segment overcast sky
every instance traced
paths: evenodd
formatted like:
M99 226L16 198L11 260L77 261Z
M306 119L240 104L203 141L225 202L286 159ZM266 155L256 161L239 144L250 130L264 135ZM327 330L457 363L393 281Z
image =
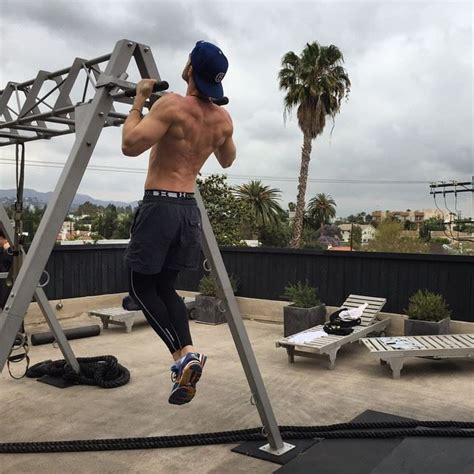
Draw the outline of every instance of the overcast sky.
M227 172L230 184L240 184L253 178L282 191L282 204L295 200L301 153L302 137L295 118L283 124L283 92L279 91L277 77L282 56L291 50L299 54L307 42L317 41L323 45L335 44L342 50L352 85L349 101L343 104L331 137L329 123L324 134L314 141L306 200L320 192L328 193L336 200L339 217L361 211L435 207L426 181L449 180L469 181L474 173L473 138L473 2L400 2L396 1L294 2L141 1L0 0L0 89L10 80L20 82L33 78L40 69L54 71L71 65L75 57L92 58L110 52L118 39L127 38L150 46L163 79L168 80L174 92L184 93L186 87L179 74L196 40L204 39L218 44L229 58L230 68L222 85L231 102L227 107L234 120L238 159ZM88 170L78 191L100 199L134 201L142 195L144 175ZM146 155L136 158L122 157L120 150L120 129L107 129L103 133L90 164L146 169ZM29 159L64 162L72 143L73 135L49 141L26 144ZM53 190L61 169L30 167L27 171L26 186L41 191ZM14 188L14 167L0 163L0 188ZM465 216L472 215L471 193L459 195L458 206ZM203 173L222 172L214 157L203 168ZM400 181L406 183L346 183L345 180ZM1 147L0 158L13 158L13 147ZM446 204L453 210L455 202L451 197ZM446 207L441 198L437 204ZM342 182L327 183L328 179Z

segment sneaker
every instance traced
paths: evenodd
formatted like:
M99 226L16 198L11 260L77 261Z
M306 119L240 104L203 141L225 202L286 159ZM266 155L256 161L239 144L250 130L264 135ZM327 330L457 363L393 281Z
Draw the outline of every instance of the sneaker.
M169 404L181 405L190 402L194 397L196 390L196 385L200 378L207 359L206 355L195 353L188 353L182 362L178 366L176 363L171 366L171 377L174 384L169 399Z

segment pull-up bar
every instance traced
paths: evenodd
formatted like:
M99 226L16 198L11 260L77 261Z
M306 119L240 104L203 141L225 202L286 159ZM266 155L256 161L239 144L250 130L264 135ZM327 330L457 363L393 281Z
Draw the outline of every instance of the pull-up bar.
M19 84L9 83L0 96L0 138L8 138L0 146L21 142L41 139L74 132L76 138L55 189L13 286L10 295L0 316L0 371L4 366L14 341L49 258L58 234L71 205L103 128L121 124L126 116L117 112L112 105L114 101L128 100L134 93L130 83L124 84L129 64L134 57L142 78L151 78L157 81L157 94L164 90L166 83L161 79L149 47L144 45L126 40L117 41L113 53L88 61L77 58L71 67L52 73L40 71L35 79ZM203 252L211 268L211 274L216 279L218 295L224 304L229 327L269 443L259 449L278 457L295 447L283 442L264 383L241 316L238 305L201 197L196 188L196 200L202 216L203 232ZM86 101L84 92L82 102L73 105L70 95L80 72L90 66L95 82L95 92L92 100ZM46 105L45 98L37 99L45 81L50 79L55 80L59 96L48 112L41 111L39 107ZM26 96L22 107L18 102L18 112L8 105L14 92L19 100L19 88ZM48 128L45 122L65 123L69 127L61 131ZM27 137L18 126L29 124L36 135ZM103 72L96 66L107 61ZM86 85L91 79L90 71L87 71ZM18 117L14 120L12 113Z

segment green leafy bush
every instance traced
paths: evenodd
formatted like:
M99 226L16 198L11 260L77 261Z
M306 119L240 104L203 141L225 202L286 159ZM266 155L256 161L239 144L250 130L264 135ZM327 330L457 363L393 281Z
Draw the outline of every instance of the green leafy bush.
M210 296L217 297L217 285L215 279L209 274L205 274L201 279L199 283L199 287L198 289L200 294L204 296ZM236 293L238 288L238 280L235 276L231 275L229 277L233 291Z
M451 312L442 295L433 293L426 290L418 290L409 300L409 306L406 313L410 319L432 321L437 322L451 316Z
M290 302L292 302L294 306L302 308L309 308L320 305L321 301L317 293L317 288L312 287L308 285L308 281L303 285L300 281L296 284L289 284L285 289L284 297L288 298Z

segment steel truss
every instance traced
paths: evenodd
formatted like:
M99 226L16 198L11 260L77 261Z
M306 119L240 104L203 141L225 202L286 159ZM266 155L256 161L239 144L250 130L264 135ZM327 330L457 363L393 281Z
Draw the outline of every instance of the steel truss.
M155 78L164 90L168 85L162 82L151 51L149 47L129 40L118 41L112 53L90 60L76 58L71 67L54 72L40 71L35 79L22 83L9 82L0 95L0 146L37 140L75 133L75 140L56 187L14 284L4 309L0 316L0 371L4 366L33 295L37 298L66 358L74 364L75 358L54 314L38 284L54 245L58 233L71 205L103 128L122 125L127 116L117 112L114 107L114 102L132 103L131 90L137 85L126 81L128 77L127 71L133 58L142 78ZM260 449L278 456L293 448L282 440L269 398L262 378L210 223L200 195L196 189L197 200L203 219L203 251L212 274L216 279L223 310L225 310L228 324L269 443ZM72 96L82 90L80 100L74 103ZM1 212L0 221L9 220L5 213ZM7 233L12 234L12 229L6 224ZM152 102L159 97L159 93L151 97ZM51 100L55 95L57 100L51 105ZM93 98L87 99L91 91Z

